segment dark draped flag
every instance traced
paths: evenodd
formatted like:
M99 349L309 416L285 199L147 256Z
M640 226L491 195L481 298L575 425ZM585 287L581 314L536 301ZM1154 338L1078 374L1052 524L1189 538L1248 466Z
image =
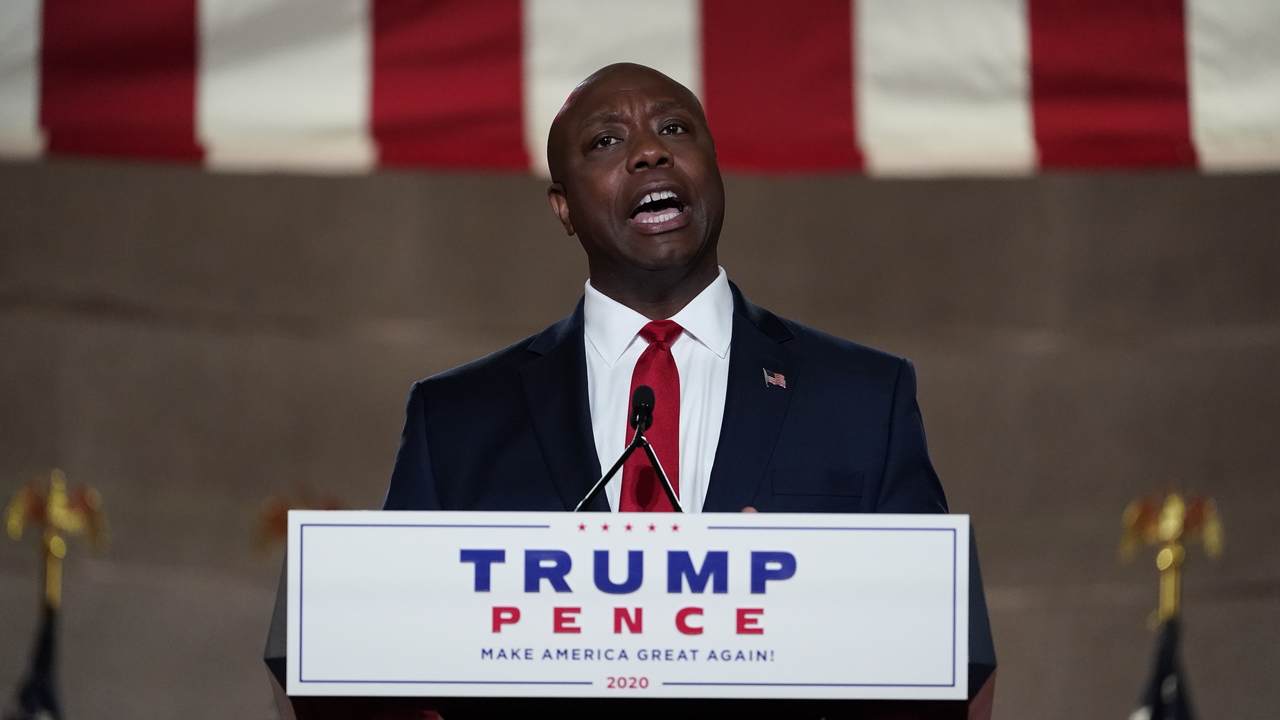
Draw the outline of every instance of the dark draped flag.
M57 611L45 602L42 613L41 624L33 650L30 667L15 699L15 704L5 716L6 720L59 720L62 716L57 698L55 678L55 659Z
M1130 716L1130 720L1193 720L1194 716L1185 675L1179 657L1180 626L1177 619L1171 619L1161 624L1152 673L1139 698L1139 706Z

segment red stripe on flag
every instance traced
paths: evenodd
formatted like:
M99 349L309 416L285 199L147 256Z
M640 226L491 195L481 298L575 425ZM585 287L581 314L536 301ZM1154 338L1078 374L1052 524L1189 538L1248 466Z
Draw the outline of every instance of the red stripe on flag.
M521 8L519 0L374 0L373 5L373 68L372 129L383 165L528 169L528 158L523 142Z
M197 160L203 155L196 140L195 123L197 9L194 0L180 0L159 3L152 0L47 0L43 5L43 25L41 49L40 116L51 153Z
M1029 0L1033 116L1042 167L1138 166L1191 166L1196 162L1190 127L1183 0Z
M722 166L730 169L780 171L854 169L862 167L862 158L856 144L852 39L852 8L850 0L809 0L802 10L771 0L704 0L702 10L704 88L703 96Z

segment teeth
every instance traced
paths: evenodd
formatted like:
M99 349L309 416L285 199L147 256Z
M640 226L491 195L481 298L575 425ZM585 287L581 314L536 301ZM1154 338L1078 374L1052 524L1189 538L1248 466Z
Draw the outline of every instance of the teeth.
M669 209L658 215L646 218L639 221L643 224L656 224L668 221L674 219L680 214L679 211L673 209Z
M672 191L666 190L651 192L645 195L637 205L637 208L648 203L669 199L677 199L677 195Z

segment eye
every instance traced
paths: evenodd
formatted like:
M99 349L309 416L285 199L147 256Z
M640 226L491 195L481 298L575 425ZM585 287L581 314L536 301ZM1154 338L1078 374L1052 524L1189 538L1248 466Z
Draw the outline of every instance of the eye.
M687 133L688 130L684 122L680 121L669 121L662 126L660 133L666 135L674 135Z
M602 135L593 141L590 147L592 149L603 148L611 146L621 142L621 139L615 136L609 135Z

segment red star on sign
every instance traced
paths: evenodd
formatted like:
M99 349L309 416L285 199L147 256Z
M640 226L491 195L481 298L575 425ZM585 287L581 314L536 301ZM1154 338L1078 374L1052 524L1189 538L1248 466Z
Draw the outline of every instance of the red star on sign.
M585 531L586 527L584 523L580 523L578 527L579 531Z
M602 525L602 530L606 532L609 530L609 525L606 523Z
M677 524L673 524L672 527L672 531L674 532L678 532L679 530L679 525Z
M629 523L625 525L625 530L629 532L632 531L633 527L632 524Z
M656 525L651 523L648 527L649 531L652 532L656 531Z

